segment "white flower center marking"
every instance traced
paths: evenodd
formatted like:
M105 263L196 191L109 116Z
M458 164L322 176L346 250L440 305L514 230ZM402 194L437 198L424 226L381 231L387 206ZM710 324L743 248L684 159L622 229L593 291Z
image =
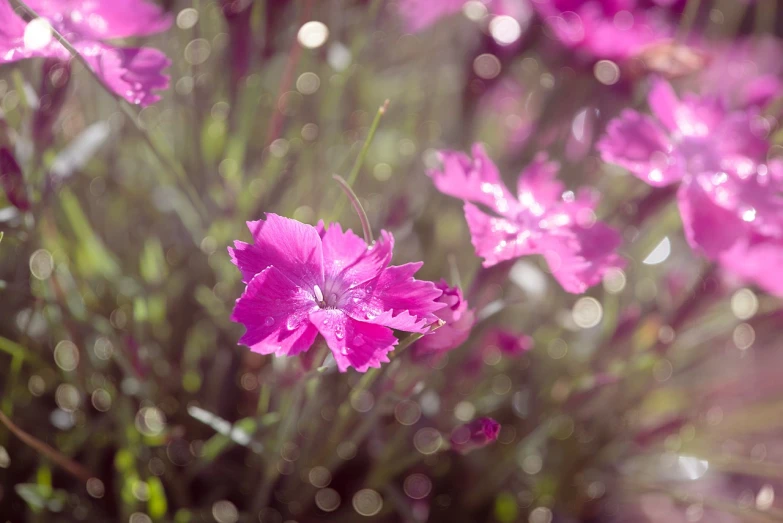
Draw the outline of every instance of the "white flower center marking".
M316 298L318 302L322 302L324 301L324 297L322 292L319 286L315 284L314 289L314 293Z

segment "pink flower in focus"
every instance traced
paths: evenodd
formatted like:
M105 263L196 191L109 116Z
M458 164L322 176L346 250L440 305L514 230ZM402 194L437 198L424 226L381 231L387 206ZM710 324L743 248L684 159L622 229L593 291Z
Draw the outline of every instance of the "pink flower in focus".
M444 293L437 300L446 305L435 314L444 324L436 330L417 341L414 347L415 357L424 357L440 355L461 345L468 337L475 322L475 315L473 310L468 308L468 304L458 287L450 287L444 279L434 285Z
M159 50L148 48L123 48L104 43L105 40L149 35L166 30L171 24L171 18L157 6L142 0L30 0L26 3L42 18L27 23L15 13L7 0L0 0L0 64L9 63L28 58L45 57L68 61L72 56L51 34L48 24L64 36L87 61L92 69L109 89L130 102L144 106L154 103L161 98L152 91L168 88L170 78L161 71L170 65L169 59Z
M457 151L441 151L442 168L428 172L439 191L465 201L465 213L474 246L478 255L484 258L483 266L487 267L526 255L541 254L546 260L552 273L565 290L572 293L580 293L599 282L608 269L625 266L622 258L615 252L622 241L619 233L605 224L595 220L596 196L588 191L581 191L577 194L564 190L564 185L555 179L559 166L541 154L520 176L516 198L504 185L496 168L479 144L473 146L473 159ZM481 210L476 204L486 207L491 213Z
M662 9L649 6L638 0L603 0L595 1L573 0L533 0L533 4L541 16L554 37L565 46L581 53L593 60L606 59L620 61L636 56L648 46L668 40L673 35L673 26L666 18Z
M350 230L343 232L339 224L333 224L326 230L321 222L318 228L267 212L265 220L247 222L255 242L251 245L238 240L229 251L233 262L240 270L247 287L234 308L232 320L244 324L247 330L240 342L258 353L293 356L309 350L318 334L324 338L342 373L352 367L361 372L389 361L387 354L398 342L391 329L424 334L437 319L433 313L445 305L435 301L442 293L433 283L414 279L413 274L422 266L421 262L389 267L394 241L388 232L382 230L380 239L370 247Z
M482 417L460 426L453 430L450 440L452 449L462 454L484 447L497 440L498 435L501 427L499 423L493 419L488 417Z
M773 293L783 294L783 287L764 267L773 267L783 259L783 182L765 162L769 144L764 137L766 132L756 110L728 111L722 98L687 96L680 100L667 82L657 81L647 98L654 118L628 109L610 123L598 146L604 160L624 167L655 188L680 183L677 196L686 236L690 245L730 270L746 277Z

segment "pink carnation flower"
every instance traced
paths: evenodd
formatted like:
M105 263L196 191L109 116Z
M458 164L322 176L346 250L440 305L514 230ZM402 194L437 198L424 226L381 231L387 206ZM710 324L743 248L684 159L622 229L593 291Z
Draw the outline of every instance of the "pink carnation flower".
M342 373L350 366L361 372L389 361L387 355L398 342L391 329L424 334L437 318L433 312L445 306L435 300L443 293L432 283L414 279L413 274L422 266L421 262L389 267L394 243L392 235L383 230L379 240L370 247L350 230L343 232L339 224L333 224L326 230L321 222L318 228L267 212L265 220L248 222L254 241L253 245L238 241L229 250L232 260L240 270L247 287L234 308L232 320L244 324L247 330L240 342L258 353L293 356L309 349L319 334L324 338Z
M501 426L496 420L488 417L482 417L460 426L453 431L450 440L452 449L462 454L484 447L497 440Z
M450 287L444 279L435 286L444 293L438 298L438 302L447 305L436 313L437 317L445 323L433 332L417 341L414 347L415 357L437 356L460 346L469 336L475 321L475 314L473 310L468 308L468 304L458 287Z
M605 59L619 61L636 56L649 46L668 40L673 33L671 24L667 21L661 8L653 7L639 0L533 0L533 4L541 16L554 37L564 45L581 53L594 60Z
M142 0L28 0L27 4L43 19L34 20L28 24L14 12L7 0L0 0L0 64L36 57L47 57L66 61L71 59L70 53L48 32L46 22L65 37L86 60L108 88L130 102L146 106L161 99L153 90L168 88L170 78L161 71L171 64L163 52L154 49L117 47L103 42L110 39L144 36L167 30L172 19L157 6Z
M473 146L473 159L457 151L441 151L442 168L428 172L439 191L466 201L464 209L473 244L478 255L484 258L484 267L490 267L503 261L533 254L543 255L552 273L565 290L572 293L580 293L599 282L608 269L625 266L622 258L615 252L622 241L619 233L605 224L595 220L596 196L588 191L581 191L577 194L564 190L564 185L555 179L559 166L541 154L520 176L516 198L504 185L496 167L487 156L481 145ZM476 204L486 207L491 213L481 210Z
M604 160L625 167L633 174L656 188L679 183L677 197L687 239L690 245L714 260L776 294L783 294L783 286L762 269L783 259L783 202L781 177L773 175L775 170L765 163L769 145L765 137L766 131L755 110L729 111L722 98L687 96L680 100L667 82L657 81L647 98L654 118L628 109L608 125L607 132L598 145Z

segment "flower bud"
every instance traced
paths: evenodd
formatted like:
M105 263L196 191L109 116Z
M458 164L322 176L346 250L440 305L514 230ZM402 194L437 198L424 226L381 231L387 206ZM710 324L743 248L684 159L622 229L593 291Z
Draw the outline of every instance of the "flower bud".
M53 58L48 58L43 62L41 84L39 92L40 103L33 120L33 137L39 146L46 147L51 143L53 125L58 116L66 98L71 72L70 61Z
M464 454L486 446L495 441L497 438L501 427L499 423L493 419L488 417L482 417L457 427L452 433L451 438L451 448L459 453Z
M221 0L221 8L229 28L229 60L232 71L232 85L236 86L237 82L246 75L249 67L252 43L251 12L253 4L252 0Z
M425 358L440 355L461 345L468 337L475 322L475 315L473 310L468 308L468 304L458 287L450 287L444 279L434 285L444 293L436 300L440 303L446 304L446 307L442 308L435 312L439 319L444 322L442 326L417 341L414 347L414 358Z
M26 191L22 171L11 150L5 146L0 146L0 183L9 202L20 210L25 211L30 209L30 203Z

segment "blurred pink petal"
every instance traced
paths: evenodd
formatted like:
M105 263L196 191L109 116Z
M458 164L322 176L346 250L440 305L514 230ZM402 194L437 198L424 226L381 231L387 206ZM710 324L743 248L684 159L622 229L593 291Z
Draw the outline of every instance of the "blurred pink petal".
M442 169L435 169L428 171L428 175L432 178L437 188L445 194L461 199L483 204L499 213L506 213L516 200L503 183L496 166L488 157L483 147L479 144L475 144L472 149L472 158L460 151L440 151L440 157L443 165Z
M720 263L724 268L747 281L755 284L768 293L778 296L783 296L783 278L781 278L779 270L783 265L783 237L774 237L753 236L742 238L729 249L720 254Z
M144 0L28 0L27 4L40 16L54 20L62 20L63 34L78 34L80 38L97 40L145 36L162 32L168 29L172 23L172 17L155 4Z
M29 23L37 25L32 33L38 38L24 38L28 25L14 12L6 1L0 3L0 63L8 63L31 57L47 57L66 61L71 59L71 55L51 34L47 34L44 19L53 28L65 36L74 47L87 61L104 84L115 93L132 103L144 106L154 103L161 98L156 92L169 86L169 77L161 72L170 65L169 59L160 51L148 48L119 48L102 41L108 38L123 38L148 35L166 30L171 24L171 18L153 4L137 0L118 2L92 0L76 1L32 0L29 5L42 17Z
M614 253L621 243L620 235L612 229L595 221L594 209L598 199L589 192L581 191L578 196L569 191L563 192L563 185L555 179L558 166L540 154L521 175L518 182L519 198L514 198L502 183L496 168L479 147L474 147L475 158L471 161L466 155L449 151L440 153L444 162L441 170L434 170L429 173L441 191L465 200L465 214L476 253L484 259L483 266L489 267L503 261L531 254L541 254L546 258L555 277L568 292L582 292L590 286L596 284L608 269L625 265L624 261ZM485 212L472 202L487 205L497 216Z
M681 180L685 174L677 164L670 165L671 141L653 119L631 110L624 110L619 118L614 119L608 124L605 136L597 143L597 148L606 162L622 166L641 179L656 187L664 186Z
M92 42L84 42L76 45L77 50L81 53L104 84L117 94L131 103L147 106L160 100L160 96L155 91L166 89L169 85L169 76L161 72L170 65L170 61L163 52L150 48L117 48L104 44Z

